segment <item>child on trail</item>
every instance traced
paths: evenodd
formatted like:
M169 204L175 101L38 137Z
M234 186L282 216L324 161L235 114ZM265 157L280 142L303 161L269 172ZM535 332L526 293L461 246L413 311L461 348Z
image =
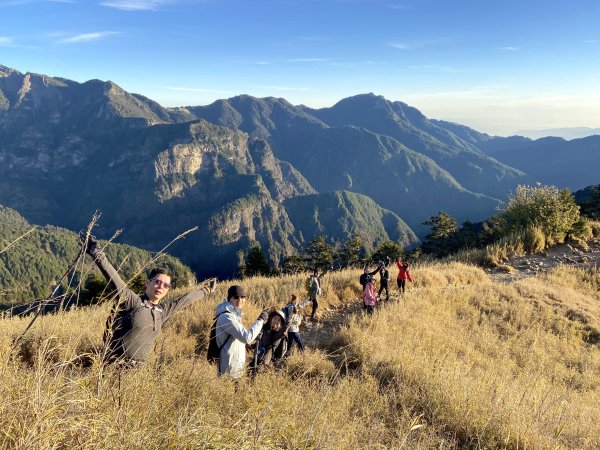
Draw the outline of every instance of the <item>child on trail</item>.
M405 291L406 280L408 279L411 283L413 280L410 272L409 265L408 261L403 262L401 258L397 258L396 264L399 270L397 278L397 283L400 295L401 293L402 295Z
M372 277L367 283L364 292L363 299L365 307L367 314L371 315L378 301L378 297L376 291L376 285L375 287L376 282Z
M303 317L299 313L299 309L306 305L308 301L300 303L296 295L292 295L291 302L284 308L288 310L287 318L289 323L288 336L288 355L290 354L293 347L294 342L298 345L299 351L303 352L304 348L300 334L300 325Z

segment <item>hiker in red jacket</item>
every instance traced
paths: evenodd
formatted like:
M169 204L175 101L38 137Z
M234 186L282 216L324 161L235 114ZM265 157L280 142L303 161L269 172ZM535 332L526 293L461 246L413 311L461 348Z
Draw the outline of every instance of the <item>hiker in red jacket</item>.
M396 260L396 264L399 270L397 278L397 284L399 289L399 293L402 294L405 292L405 286L407 278L411 282L413 282L410 271L408 262L403 262L400 257Z

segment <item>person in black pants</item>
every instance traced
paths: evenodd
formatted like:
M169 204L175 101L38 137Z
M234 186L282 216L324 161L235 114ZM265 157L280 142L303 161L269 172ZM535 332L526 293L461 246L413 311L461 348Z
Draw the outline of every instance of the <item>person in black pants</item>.
M390 297L389 294L389 272L383 262L380 262L380 288L378 292L379 297L381 300L381 294L385 289L386 295L386 301L388 301Z

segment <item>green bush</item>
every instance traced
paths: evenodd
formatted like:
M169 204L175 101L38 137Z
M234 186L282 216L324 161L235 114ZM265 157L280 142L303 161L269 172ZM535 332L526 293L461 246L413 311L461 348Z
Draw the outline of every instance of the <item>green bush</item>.
M553 186L542 186L538 184L534 187L519 185L514 195L510 197L505 212L509 230L516 231L524 230L530 227L537 227L543 232L547 245L563 242L565 238L580 217L579 209L570 193L566 190L560 190Z

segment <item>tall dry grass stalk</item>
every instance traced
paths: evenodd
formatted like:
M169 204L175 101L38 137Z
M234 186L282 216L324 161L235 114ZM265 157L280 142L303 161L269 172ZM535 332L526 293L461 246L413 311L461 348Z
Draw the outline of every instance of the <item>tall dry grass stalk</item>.
M121 372L110 366L104 369L102 389L97 390L104 321L109 313L109 304L41 317L11 359L8 354L13 337L22 330L27 320L16 318L0 320L0 431L1 448L262 448L597 448L600 444L600 426L597 419L600 396L600 351L593 332L598 329L599 273L564 269L509 285L493 282L480 268L458 263L439 263L413 267L414 282L400 300L380 307L372 318L359 314L342 321L336 315L353 310L359 296L358 271L333 272L323 281L327 291L322 300L322 326L329 354L315 348L291 357L281 372L262 374L237 386L216 376L216 370L194 351L205 344L215 307L224 297L228 285L222 284L212 296L176 316L157 341L154 357L139 369ZM250 325L263 305L284 306L292 293L303 294L304 275L243 280L250 297L244 321Z

